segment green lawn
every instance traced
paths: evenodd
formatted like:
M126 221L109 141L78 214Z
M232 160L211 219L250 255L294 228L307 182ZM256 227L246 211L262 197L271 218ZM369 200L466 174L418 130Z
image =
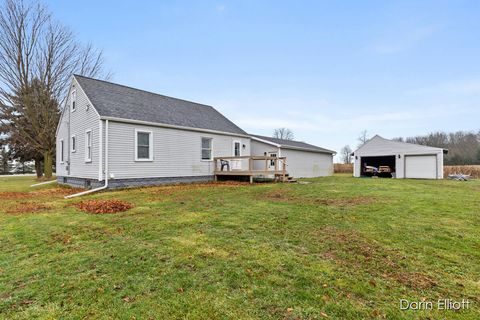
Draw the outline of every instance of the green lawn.
M214 185L159 187L107 192L66 200L56 185L29 188L33 178L0 178L0 318L11 319L104 319L319 319L327 317L331 319L480 319L480 181L465 182L373 179L355 179L345 175L309 180L310 184ZM466 299L470 300L470 309L461 311L400 311L398 301L402 299L435 301L439 298ZM124 213L104 215L89 215L70 205L86 199L111 199L131 201L136 207ZM30 213L19 213L26 207L45 209Z

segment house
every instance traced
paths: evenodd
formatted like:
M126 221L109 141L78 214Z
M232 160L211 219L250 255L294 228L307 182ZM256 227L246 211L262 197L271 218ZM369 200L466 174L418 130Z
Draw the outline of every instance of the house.
M273 157L287 157L288 173L292 176L299 178L307 178L333 175L333 157L336 152L312 145L304 142L280 139L257 135L251 135L251 153L257 155L263 155ZM262 163L256 163L254 169L261 169ZM267 165L274 166L273 161Z
M205 105L161 95L105 81L74 75L57 130L57 152L56 157L57 179L59 183L85 188L110 187L108 188L173 183L208 181L222 175L277 176L291 170L302 176L318 176L331 174L333 151L298 142L282 142L264 139L248 134L212 107ZM298 157L298 152L325 156L325 162L312 157L312 164ZM270 168L254 171L252 163L276 163L276 171ZM308 167L303 173L300 168L304 165ZM257 149L251 151L253 140ZM270 153L278 149L278 154ZM262 150L261 145L269 146ZM280 162L286 163L283 168ZM258 152L258 157L253 157Z
M352 153L354 157L354 177L370 176L374 175L399 178L439 179L443 179L443 155L449 151L440 148L427 146L395 141L389 140L376 135Z

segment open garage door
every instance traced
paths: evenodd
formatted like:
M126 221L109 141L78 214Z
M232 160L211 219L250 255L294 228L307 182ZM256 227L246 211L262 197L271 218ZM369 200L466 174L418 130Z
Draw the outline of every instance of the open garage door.
M437 159L435 155L405 155L405 177L408 178L431 179L437 179Z

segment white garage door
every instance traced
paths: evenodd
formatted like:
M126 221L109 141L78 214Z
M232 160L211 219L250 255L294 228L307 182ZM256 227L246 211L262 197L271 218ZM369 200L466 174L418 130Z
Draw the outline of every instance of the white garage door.
M436 179L437 177L436 173L437 169L436 156L434 155L426 155L422 156L405 156L405 177L408 178Z

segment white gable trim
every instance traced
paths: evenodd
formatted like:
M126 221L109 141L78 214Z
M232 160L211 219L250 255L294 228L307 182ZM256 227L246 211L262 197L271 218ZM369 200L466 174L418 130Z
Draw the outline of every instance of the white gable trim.
M250 137L250 138L257 141L271 145L277 147L283 147L279 144L277 144L270 141L266 140L253 136Z

